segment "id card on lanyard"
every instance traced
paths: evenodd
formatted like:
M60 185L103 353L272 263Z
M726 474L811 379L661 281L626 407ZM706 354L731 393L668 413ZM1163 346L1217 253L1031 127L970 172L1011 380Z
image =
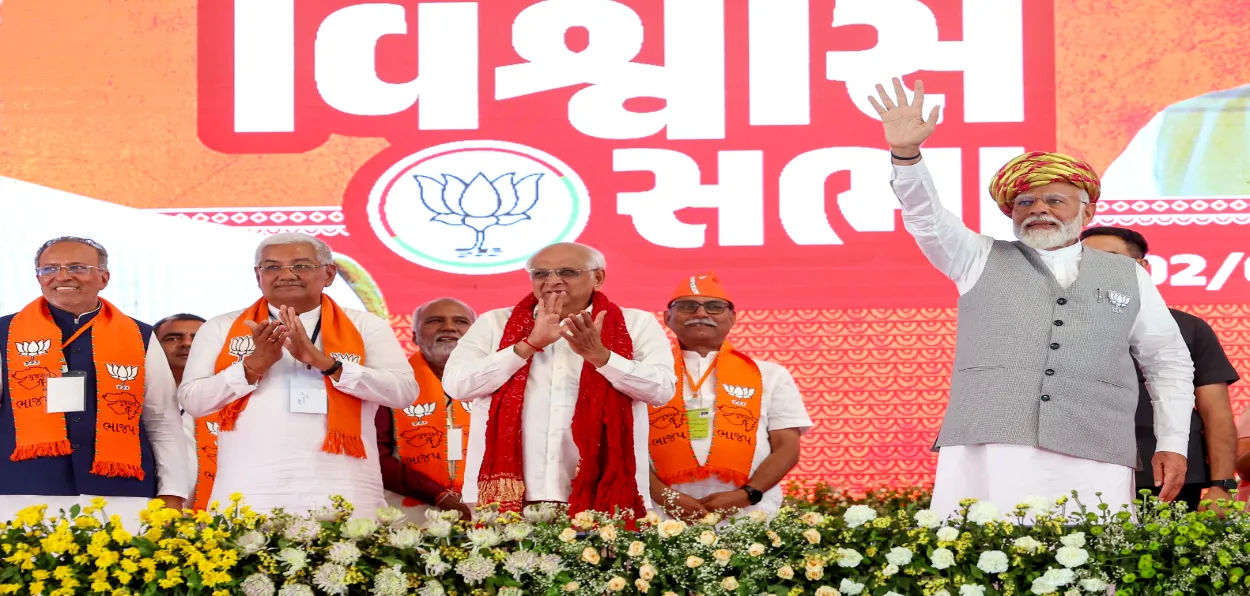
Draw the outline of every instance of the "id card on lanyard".
M69 370L67 362L63 360L61 368L61 376L47 378L45 382L47 391L46 398L46 410L48 414L81 412L85 411L85 382L87 374L85 371ZM91 329L96 319L93 319L74 332L62 345L63 350Z

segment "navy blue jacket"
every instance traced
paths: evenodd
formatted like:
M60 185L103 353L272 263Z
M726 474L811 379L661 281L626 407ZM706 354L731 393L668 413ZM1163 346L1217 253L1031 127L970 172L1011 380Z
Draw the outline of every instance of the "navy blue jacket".
M86 391L85 411L65 414L68 437L73 451L71 455L56 457L40 457L17 462L10 460L16 444L14 415L7 380L9 333L13 315L0 317L0 405L0 495L42 495L59 496L84 495L138 497L152 498L158 495L154 453L141 417L139 424L139 435L144 479L98 476L90 472L94 459L96 411L96 372L92 352L91 329L84 333L71 344L63 348L69 370L86 371L85 387ZM98 311L83 316L77 322L71 313L51 307L52 318L62 330L62 342L97 315ZM136 321L140 328L146 352L153 331L149 325Z

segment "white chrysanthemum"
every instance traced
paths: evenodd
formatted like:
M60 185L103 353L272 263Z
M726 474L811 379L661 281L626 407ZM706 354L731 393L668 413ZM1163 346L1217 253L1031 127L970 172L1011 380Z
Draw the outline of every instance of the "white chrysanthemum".
M274 583L265 575L261 573L254 573L246 578L240 585L241 590L245 596L273 596L276 591Z
M320 507L309 512L311 518L319 522L338 522L342 514L339 511L331 507Z
M1062 565L1067 568L1074 568L1085 564L1089 559L1089 553L1084 549L1077 547L1065 546L1058 549L1056 553L1056 560Z
M957 540L960 534L958 529L949 526L945 526L937 530L936 534L938 541L951 542Z
M444 596L446 593L440 582L431 580L423 583L417 592L418 596Z
M378 529L378 525L374 520L366 518L353 518L344 523L341 530L343 537L352 540L361 540L369 537Z
M1036 594L1046 594L1052 592L1058 591L1058 588L1065 586L1072 582L1075 578L1075 574L1070 569L1057 569L1051 568L1042 576L1034 580L1031 586L1031 591Z
M348 580L348 570L344 567L340 565L332 563L325 563L318 567L313 574L312 579L313 584L322 591L328 594L336 596L346 594L348 589L347 578Z
M492 575L495 569L495 562L489 559L476 555L471 555L458 563L455 568L457 572L468 584L473 585L480 583Z
M405 515L403 511L397 508L391 507L385 507L375 511L375 518L382 526L391 526L396 524L405 519Z
M853 505L844 513L843 518L849 528L855 528L863 525L877 518L877 512L869 506L863 505Z
M282 586L278 591L277 596L314 596L314 592L310 586L304 584L292 583Z
M351 566L359 559L362 554L358 547L354 543L350 542L340 541L331 545L327 552L327 559L334 563L345 566Z
M1035 539L1029 536L1024 536L1013 541L1013 546L1018 549L1028 552L1037 552L1041 550L1042 544Z
M288 569L285 574L287 576L292 576L304 569L307 565L307 555L302 549L286 548L280 551L276 558L287 565Z
M933 596L951 596L951 594L947 591L943 589L936 591Z
M555 508L547 504L540 504L527 506L523 510L523 516L528 522L540 524L552 521L555 517Z
M887 577L890 577L898 573L900 569L898 565L893 564L889 564L882 570L882 574Z
M301 544L306 544L312 542L318 535L322 528L319 522L307 519L298 519L292 521L283 531L283 536L289 541Z
M942 521L937 514L930 510L918 510L914 515L914 519L919 527L929 529L935 528L941 525Z
M979 501L969 506L968 521L979 524L984 524L998 519L1000 512L999 508L992 503L985 501Z
M246 533L239 537L236 543L239 550L243 555L251 555L255 554L264 548L267 543L267 538L263 533L256 531L252 531Z
M539 562L539 557L535 552L527 550L517 550L508 554L504 562L504 569L516 579L520 581L520 576L531 571L536 568Z
M990 574L998 574L1007 571L1009 567L1009 559L1005 552L995 550L982 552L976 566L984 572Z
M479 509L477 513L478 517L476 522L480 524L489 524L494 522L498 516L498 511L494 509ZM438 512L439 518L453 523L460 520L464 516L459 510L453 509L443 510Z
M1102 593L1106 591L1108 584L1104 580L1096 578L1088 578L1080 581L1079 584L1083 590L1090 592Z
M943 548L938 548L932 553L931 560L932 565L935 569L942 570L947 568L954 564L955 560L954 554L949 549Z
M422 556L425 564L427 575L434 576L440 576L450 569L450 565L447 562L443 561L441 556L437 550L433 550Z
M902 596L902 595L896 592L892 591L888 591L882 596Z
M960 596L984 596L986 589L984 586L973 584L962 584L959 591Z
M439 519L434 521L429 522L425 530L427 534L436 538L444 538L450 535L453 526L450 521Z
M1054 505L1053 500L1038 496L1030 496L1025 498L1021 504L1026 507L1026 511L1034 515L1039 515L1049 513Z
M853 549L839 548L835 552L836 561L840 567L849 568L853 568L858 566L864 557L857 551Z
M413 548L419 543L421 538L420 531L414 528L404 528L392 532L388 537L387 541L389 545L395 548L405 550Z
M886 559L889 564L891 564L902 567L910 563L913 557L913 553L910 549L903 547L895 547L886 553Z
M474 549L489 548L498 545L501 541L501 536L495 529L488 527L471 529L467 532L467 536Z
M1084 532L1075 532L1060 538L1060 542L1065 546L1069 547L1080 548L1086 546L1086 540Z
M404 596L407 592L409 585L407 577L398 566L385 568L375 575L373 586L371 593L375 596Z
M839 587L839 591L844 595L854 596L860 594L864 588L864 584L858 583L846 578L843 578Z
M546 554L539 557L538 570L543 573L549 575L554 575L563 569L562 559L559 555L553 554Z

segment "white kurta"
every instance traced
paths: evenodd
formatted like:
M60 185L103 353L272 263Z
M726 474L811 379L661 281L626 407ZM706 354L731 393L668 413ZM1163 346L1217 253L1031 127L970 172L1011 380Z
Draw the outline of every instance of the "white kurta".
M992 444L942 447L938 460L932 509L942 516L958 511L960 499L973 498L989 501L1007 510L1031 497L1056 498L1078 489L1082 503L1092 507L1099 502L1094 492L1102 492L1101 499L1115 509L1134 500L1134 469L1123 466L1083 459L1028 446ZM1144 268L1137 269L1141 306L1129 336L1130 350L1145 373L1154 411L1158 450L1186 455L1191 411L1194 406L1192 362L1177 325ZM891 184L902 206L904 224L931 263L955 282L961 296L973 288L988 262L994 238L972 232L958 217L941 206L929 172L923 161L911 166L895 166ZM1037 253L1062 287L1069 287L1077 278L1083 247L1078 243L1068 247Z
M578 396L580 374L585 361L572 351L564 337L533 356L524 396L522 436L525 500L567 502L579 452L573 440L571 423ZM485 452L486 427L493 393L527 362L510 348L498 348L511 308L493 310L482 315L459 341L444 369L443 387L451 397L460 400L473 400L463 496L465 503L476 502L478 495L477 479ZM648 450L649 423L647 405L665 405L674 395L676 382L671 344L653 314L635 309L621 309L635 350L632 361L614 353L599 371L615 388L634 400L632 411L636 480L645 505L650 508Z
M230 327L243 311L236 311L215 317L202 326L194 340L178 394L186 412L200 418L222 410L226 405L250 393L249 403L237 420L236 430L218 434L218 468L211 499L226 502L232 493L243 493L245 502L260 512L280 507L299 513L330 504L329 496L341 495L355 506L357 516L368 516L385 505L373 417L380 405L400 409L414 402L419 391L411 368L389 324L371 313L350 309L342 309L364 338L364 365L343 361L341 377L333 386L361 400L361 433L367 457L363 459L321 451L327 431L327 415L290 412L290 385L298 374L321 380L320 371L309 370L286 352L265 374L258 385L249 385L239 362L214 375L215 361L226 342ZM320 307L299 316L310 334L321 315Z
M789 371L781 365L766 361L756 360L761 372L763 387L760 406L760 418L756 436L756 447L749 475L753 475L762 463L771 453L769 432L786 429L796 429L804 435L813 425L805 407L802 396ZM691 382L682 383L686 408L714 408L718 379L713 370L695 395ZM714 477L702 480L670 486L675 490L701 499L714 493L737 490L739 487ZM696 351L682 351L687 372L694 379L699 379L715 361L717 351L701 357ZM765 491L761 503L745 508L741 513L746 514L759 509L771 515L778 513L784 498L781 483ZM706 464L717 418L714 411L709 436L703 439L691 439L690 443L699 464Z
M187 488L193 472L185 468L186 439L181 429L175 382L162 347L155 334L150 338L145 359L144 405L141 417L154 455L158 495L187 498L190 494ZM63 508L66 512L74 505L88 506L95 495L61 496L27 495L0 495L0 520L14 519L18 511L32 505L48 504L48 515L55 515ZM126 528L133 531L139 528L139 512L146 508L150 498L106 496L106 513L120 515Z

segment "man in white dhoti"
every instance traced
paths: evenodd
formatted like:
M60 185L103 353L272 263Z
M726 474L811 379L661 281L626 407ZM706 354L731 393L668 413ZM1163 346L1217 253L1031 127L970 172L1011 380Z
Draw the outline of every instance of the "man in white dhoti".
M1055 153L1031 152L1010 161L993 177L990 192L1004 213L1012 218L1018 242L1001 241L970 231L958 217L942 207L920 153L920 145L934 132L938 110L923 114L923 85L919 80L911 103L899 79L893 80L898 104L878 85L880 101L872 100L883 122L894 165L891 185L902 206L904 223L928 259L955 283L960 294L956 349L950 401L934 448L940 449L932 507L940 516L958 512L960 499L977 498L1009 510L1032 496L1053 499L1077 491L1082 504L1093 507L1100 499L1116 510L1134 499L1134 471L1139 462L1134 431L1137 378L1132 358L1141 363L1153 403L1158 444L1151 464L1164 501L1174 499L1184 480L1190 412L1194 407L1192 362L1175 322L1146 271L1129 258L1084 248L1077 240L1082 227L1092 219L1099 193L1098 177L1083 161Z
M216 316L201 327L194 341L178 394L185 410L197 418L197 441L202 445L196 494L211 494L212 500L224 500L237 491L258 511L282 507L297 513L330 504L329 496L340 495L355 505L357 515L368 516L385 505L374 422L378 406L401 408L410 405L419 393L413 372L390 326L374 314L340 307L323 292L337 273L328 245L305 234L282 234L266 238L256 250L255 273L264 296L247 309Z

